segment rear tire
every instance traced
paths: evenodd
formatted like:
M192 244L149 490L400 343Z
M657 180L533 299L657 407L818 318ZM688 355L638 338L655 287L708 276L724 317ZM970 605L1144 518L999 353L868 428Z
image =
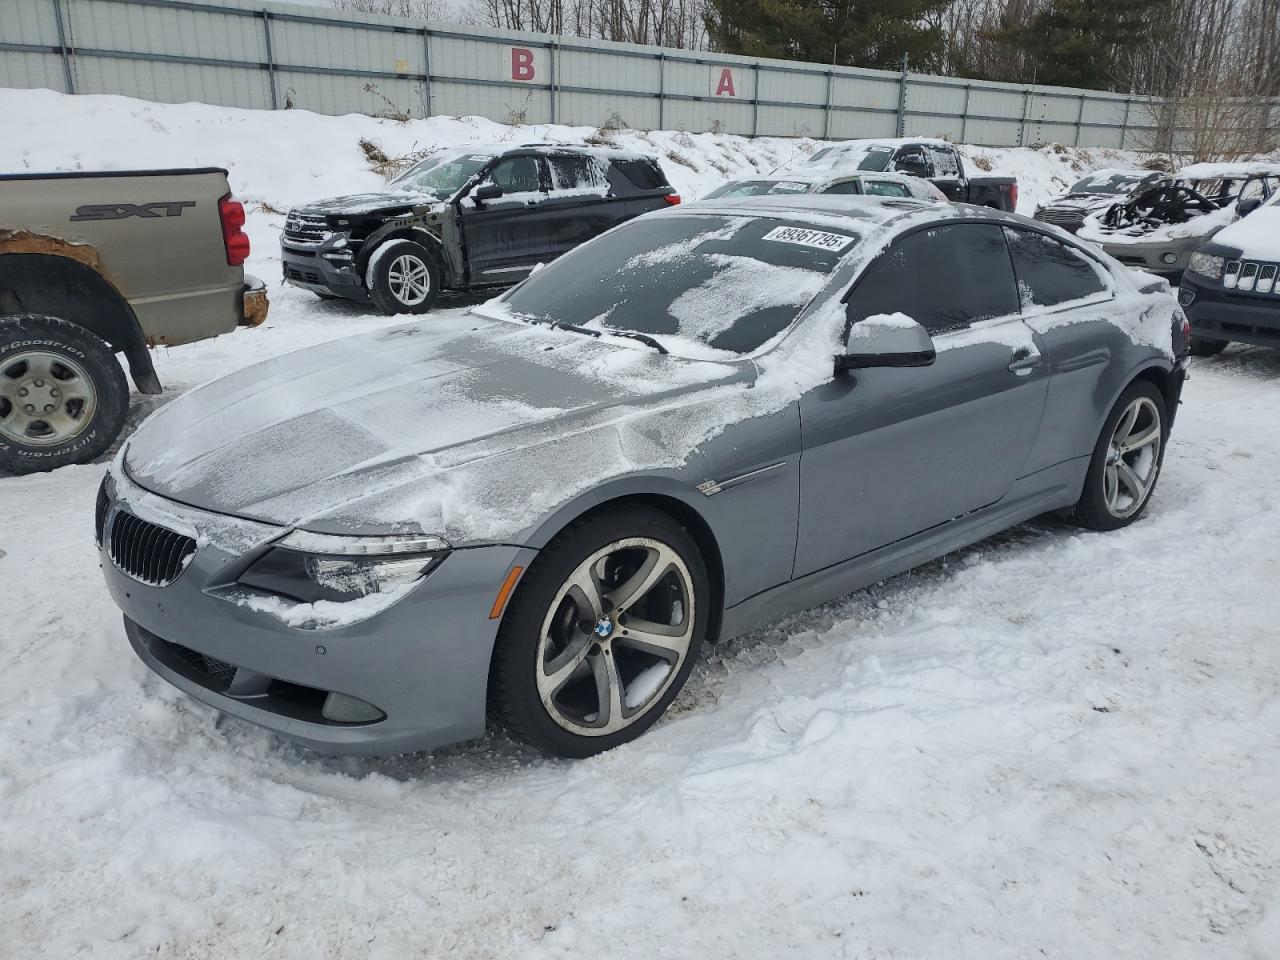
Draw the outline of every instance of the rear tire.
M1229 345L1229 341L1210 339L1192 336L1190 342L1190 351L1193 356L1200 357L1207 357L1219 354Z
M69 321L42 315L0 316L0 468L20 474L52 470L65 465L91 462L107 450L122 430L128 410L129 390L123 370L108 345L96 335Z
M1142 514L1154 493L1168 436L1168 424L1164 397L1154 384L1146 380L1137 380L1122 393L1105 422L1095 447L1082 494L1068 519L1082 526L1097 530L1113 530L1129 525Z
M389 241L376 249L366 271L366 284L371 300L385 314L421 314L430 311L439 295L441 282L440 270L434 254L425 246L414 241L401 239Z
M683 687L695 663L710 620L711 589L704 561L692 534L671 516L649 507L625 506L599 510L571 524L542 551L527 571L505 613L497 637L490 678L489 703L492 718L517 738L549 754L569 758L587 757L635 739L656 722Z

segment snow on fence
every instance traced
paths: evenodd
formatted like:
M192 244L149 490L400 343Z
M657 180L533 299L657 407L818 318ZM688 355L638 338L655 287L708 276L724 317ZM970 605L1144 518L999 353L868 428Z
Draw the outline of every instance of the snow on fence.
M112 93L165 102L190 101L263 109L297 108L328 114L360 113L384 116L478 115L505 123L553 123L839 139L925 135L996 146L1058 142L1073 146L1147 149L1170 140L1176 151L1185 131L1152 99L1094 91L990 82L687 51L239 0L0 0L0 86L52 89L68 93ZM1280 108L1261 104L1256 112L1257 144L1265 148L1280 127Z

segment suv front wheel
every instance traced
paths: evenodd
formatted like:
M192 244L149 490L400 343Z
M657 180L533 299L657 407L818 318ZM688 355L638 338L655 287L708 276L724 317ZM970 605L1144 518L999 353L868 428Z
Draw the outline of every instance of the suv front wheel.
M105 342L84 328L59 318L37 315L0 316L0 468L19 474L46 471L69 464L90 462L107 450L123 428L128 408L128 385L121 367Z
M435 256L424 246L414 241L401 239L390 241L376 249L366 268L366 285L373 303L383 312L389 314L421 314L430 310L439 296L441 279Z

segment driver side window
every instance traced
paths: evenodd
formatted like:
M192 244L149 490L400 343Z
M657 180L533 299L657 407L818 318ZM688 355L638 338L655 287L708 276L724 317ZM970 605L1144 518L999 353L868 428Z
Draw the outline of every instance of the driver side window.
M928 177L932 171L923 149L917 146L911 146L900 149L894 159L894 170L911 176Z
M904 237L869 265L849 297L846 314L850 324L880 314L902 313L920 323L932 335L962 329L977 321L1020 313L1011 260L1001 228L991 224L955 224L930 227Z
M501 187L504 195L538 193L542 193L542 179L539 159L531 156L517 156L503 159L490 172L487 180Z

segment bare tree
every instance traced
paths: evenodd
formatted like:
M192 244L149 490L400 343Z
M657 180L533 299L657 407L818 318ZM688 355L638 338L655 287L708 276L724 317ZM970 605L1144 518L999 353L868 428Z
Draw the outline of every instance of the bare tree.
M449 11L448 0L329 0L335 9L359 13L387 15L416 19L433 20L443 18Z
M685 49L706 49L705 0L474 0L464 11L464 18L472 22L498 28L541 32Z

